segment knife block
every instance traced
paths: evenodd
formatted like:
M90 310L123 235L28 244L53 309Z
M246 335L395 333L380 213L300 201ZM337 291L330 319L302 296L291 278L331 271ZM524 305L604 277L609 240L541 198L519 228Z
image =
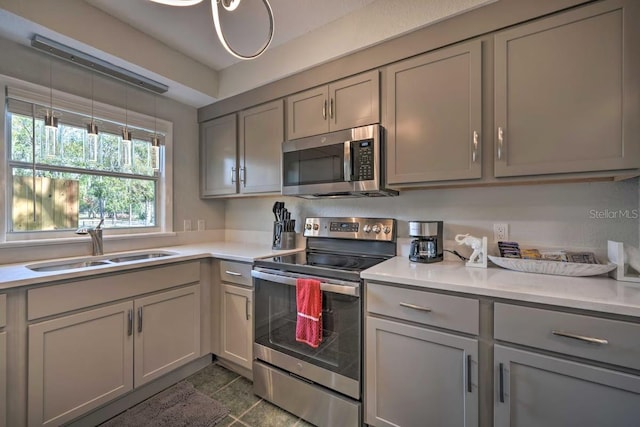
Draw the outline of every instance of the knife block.
M296 232L284 232L284 222L275 220L273 230L272 249L279 250L296 249Z

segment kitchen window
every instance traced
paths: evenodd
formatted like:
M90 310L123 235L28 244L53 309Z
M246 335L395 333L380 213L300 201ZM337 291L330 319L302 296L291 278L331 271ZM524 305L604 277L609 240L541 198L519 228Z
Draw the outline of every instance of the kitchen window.
M53 91L53 109L58 119L57 135L53 139L45 127L44 118L45 112L51 109L49 89L22 82L18 85L6 85L4 126L5 130L4 156L6 160L5 189L5 241L71 237L77 228L96 226L104 217L105 234L132 234L170 231L166 225L167 200L171 199L166 186L167 145L171 140L171 123L120 108L95 102L92 109L91 100ZM91 121L92 112L99 130L97 144L90 143L87 126ZM126 126L132 134L131 143L122 140L122 129ZM153 149L151 139L154 134L158 135L161 144L158 152ZM154 168L154 156L159 156L159 168ZM150 104L154 105L153 95L149 94Z

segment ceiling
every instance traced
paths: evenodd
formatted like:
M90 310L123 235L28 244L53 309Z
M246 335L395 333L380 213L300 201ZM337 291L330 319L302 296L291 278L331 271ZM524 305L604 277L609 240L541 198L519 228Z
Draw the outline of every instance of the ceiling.
M28 46L33 34L39 34L170 86L167 96L194 107L200 107L263 85L389 39L497 0L269 0L274 14L275 28L273 42L263 56L250 61L237 60L225 51L218 40L213 25L210 0L205 0L195 6L173 7L142 0L0 0L0 36ZM262 0L243 0L236 11L221 13L221 23L229 44L242 53L250 54L261 46L267 37L268 17Z

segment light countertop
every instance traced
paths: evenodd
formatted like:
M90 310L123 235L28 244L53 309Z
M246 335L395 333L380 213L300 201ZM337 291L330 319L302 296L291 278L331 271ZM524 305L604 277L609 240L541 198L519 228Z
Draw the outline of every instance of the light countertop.
M537 303L616 314L640 317L640 284L617 281L606 276L580 277L570 277L517 272L495 267L486 269L467 267L462 262L450 261L428 264L410 262L407 257L396 257L366 270L361 274L364 279L372 281L379 281L427 289L442 290L498 298Z
M282 255L295 252L302 249L286 250L272 250L270 245L264 244L253 244L234 242L219 241L215 242L191 244L125 252L111 253L95 257L89 256L0 265L0 290L62 280L70 280L107 273L111 273L130 270L138 268L212 257L216 258L242 262L252 262L256 259ZM36 272L29 269L27 265L56 263L56 261L91 260L99 260L112 258L116 255L141 253L166 250L176 254L159 258L148 259L81 268L70 270L42 272Z

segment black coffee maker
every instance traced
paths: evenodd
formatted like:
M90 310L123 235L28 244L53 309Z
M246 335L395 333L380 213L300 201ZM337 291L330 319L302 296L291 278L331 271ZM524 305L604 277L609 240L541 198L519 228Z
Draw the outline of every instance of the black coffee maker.
M425 263L439 262L443 260L443 221L409 221L409 234L413 239L411 242L409 258L411 261Z

